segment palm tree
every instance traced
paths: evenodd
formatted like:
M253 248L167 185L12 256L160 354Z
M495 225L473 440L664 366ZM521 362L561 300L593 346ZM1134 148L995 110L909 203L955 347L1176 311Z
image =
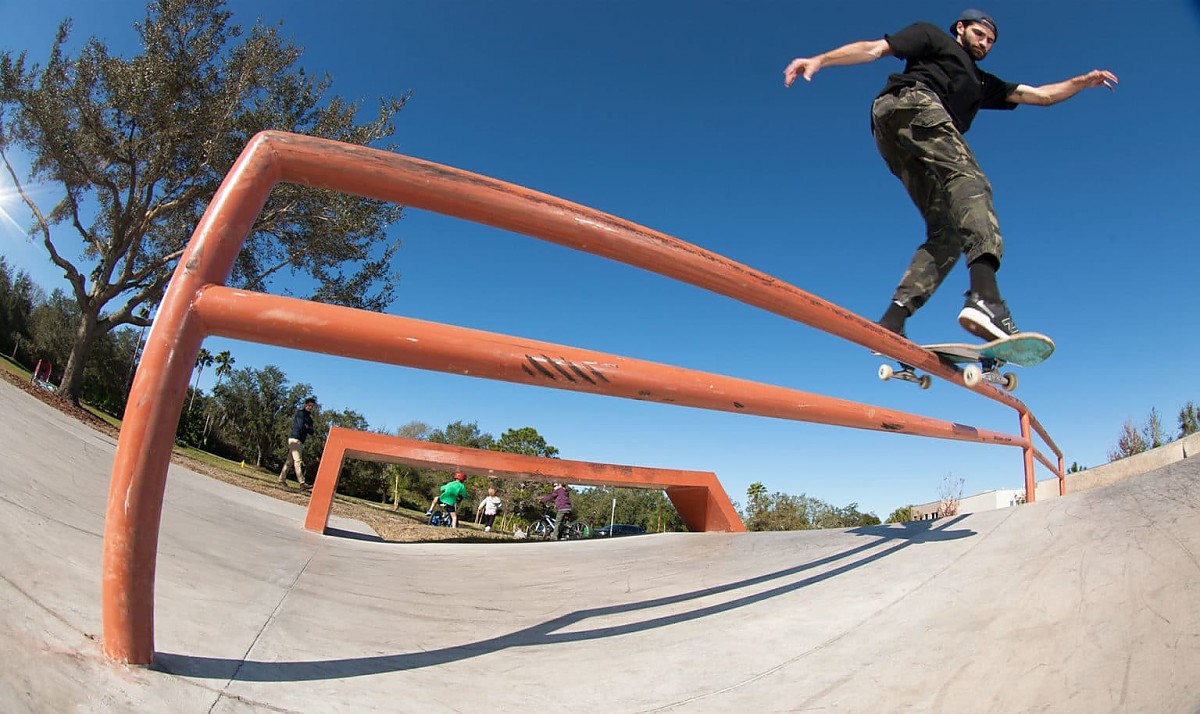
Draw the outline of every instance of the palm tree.
M215 356L214 360L216 365L215 373L217 380L214 389L220 384L222 378L232 372L232 366L237 360L231 356L230 350L224 350Z
M214 357L207 349L202 347L198 353L195 365L195 375L192 394L191 398L189 402L188 411L191 412L198 389L198 381L204 369L210 367L214 364Z
M232 366L237 360L231 356L230 350L224 350L216 355L214 359L216 366L215 372L216 378L216 382L213 389L214 395L223 378L232 373ZM213 415L211 408L206 417L204 426L202 443L206 444L209 431Z

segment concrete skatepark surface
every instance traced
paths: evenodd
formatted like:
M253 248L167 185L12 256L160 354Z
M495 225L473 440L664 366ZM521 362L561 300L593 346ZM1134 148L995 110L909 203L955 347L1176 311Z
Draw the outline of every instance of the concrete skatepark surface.
M105 502L115 442L0 381L0 543L0 711L345 712L376 711L764 711L1200 711L1200 459L1192 458L1112 485L1027 506L917 524L828 531L728 534L670 534L565 543L401 544L378 542L364 525L334 518L335 537L303 531L303 509L171 466L168 479L156 577L155 665L149 668L113 664L100 651L100 564Z

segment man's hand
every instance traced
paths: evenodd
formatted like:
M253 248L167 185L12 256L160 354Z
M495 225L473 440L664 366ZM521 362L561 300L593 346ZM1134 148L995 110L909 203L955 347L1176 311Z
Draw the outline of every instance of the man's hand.
M1007 97L1008 101L1021 104L1048 106L1064 101L1085 89L1103 86L1114 92L1118 80L1115 74L1106 70L1095 70L1061 82L1033 87L1021 84Z
M785 68L785 86L790 87L800 75L809 82L817 72L826 66L842 66L868 63L894 53L886 39L853 42L811 58L796 58Z
M811 81L814 74L821 69L821 63L819 58L796 58L786 67L784 72L785 78L785 86L790 87L800 75L807 81Z
M1079 77L1084 85L1089 88L1102 86L1102 85L1114 92L1119 79L1110 71L1097 69Z

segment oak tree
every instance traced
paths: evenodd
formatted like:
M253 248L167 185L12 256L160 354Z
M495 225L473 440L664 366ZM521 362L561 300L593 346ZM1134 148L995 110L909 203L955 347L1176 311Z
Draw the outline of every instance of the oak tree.
M382 96L368 121L359 124L361 103L330 94L331 78L313 76L298 65L303 50L282 37L279 28L258 22L247 30L233 22L223 0L150 0L144 20L134 23L141 49L131 57L120 56L99 39L90 38L72 55L69 19L61 24L44 65L31 62L26 52L0 51L0 158L33 217L32 232L64 275L79 314L60 391L77 402L85 366L98 338L124 324L147 326L137 308L158 303L196 224L223 178L251 137L265 129L282 130L376 147L394 133L393 119L409 96ZM398 275L391 264L399 243L385 233L401 216L402 206L287 184L275 188L238 258L229 282L234 286L292 294L326 302L377 310L391 304ZM39 183L53 187L61 199L43 211L27 188ZM14 150L28 154L28 176L19 176L11 160Z

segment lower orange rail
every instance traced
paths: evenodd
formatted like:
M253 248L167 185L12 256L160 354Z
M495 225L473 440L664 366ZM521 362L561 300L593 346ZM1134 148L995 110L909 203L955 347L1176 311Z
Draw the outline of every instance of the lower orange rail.
M469 475L550 482L561 481L582 485L606 485L663 489L690 531L744 532L745 528L731 501L713 473L608 464L547 458L445 445L331 426L313 487L305 522L305 529L321 533L325 532L342 466L346 459L410 465L418 467L461 471Z

